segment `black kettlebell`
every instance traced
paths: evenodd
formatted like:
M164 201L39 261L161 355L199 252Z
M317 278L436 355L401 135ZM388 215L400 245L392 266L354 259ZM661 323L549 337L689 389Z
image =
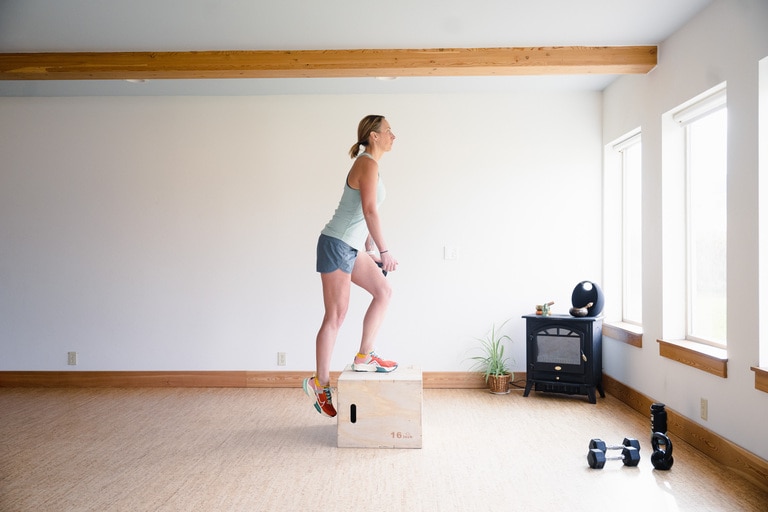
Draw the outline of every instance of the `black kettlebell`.
M662 470L668 470L672 467L674 460L672 455L673 449L671 441L664 433L658 432L654 432L652 435L651 441L653 452L651 456L651 462L655 469Z

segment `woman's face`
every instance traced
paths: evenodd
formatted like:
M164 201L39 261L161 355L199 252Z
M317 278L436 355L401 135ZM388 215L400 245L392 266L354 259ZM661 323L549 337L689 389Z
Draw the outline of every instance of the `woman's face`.
M372 136L375 142L382 150L387 151L391 150L394 141L396 137L392 131L389 123L385 118L381 123L379 131L373 132Z

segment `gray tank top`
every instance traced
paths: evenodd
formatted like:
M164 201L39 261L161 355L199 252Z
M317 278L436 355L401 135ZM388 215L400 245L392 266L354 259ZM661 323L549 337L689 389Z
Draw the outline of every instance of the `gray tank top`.
M360 191L349 186L347 177L340 202L332 218L326 225L321 233L341 240L359 251L365 251L365 242L368 236L368 229L363 215ZM377 190L377 207L383 202L386 192L382 179L379 175ZM369 154L363 151L357 158L363 157L374 158Z

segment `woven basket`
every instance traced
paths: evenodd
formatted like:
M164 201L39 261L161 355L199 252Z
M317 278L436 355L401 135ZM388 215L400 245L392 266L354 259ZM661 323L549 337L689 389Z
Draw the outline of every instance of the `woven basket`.
M490 392L494 394L506 394L510 392L509 386L510 374L500 376L490 375L488 378L488 384Z

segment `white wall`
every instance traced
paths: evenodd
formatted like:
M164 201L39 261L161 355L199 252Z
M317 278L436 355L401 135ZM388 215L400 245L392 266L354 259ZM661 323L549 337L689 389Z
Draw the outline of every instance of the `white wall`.
M320 280L313 268L316 237L336 206L350 162L346 152L355 139L357 122L367 113L385 113L399 139L380 164L389 194L382 211L387 239L401 266L390 278L396 293L378 345L383 356L430 371L467 371L468 348L495 323L509 319L516 369L524 369L524 325L519 316L533 312L535 304L554 299L556 312L567 313L573 287L583 279L600 280L601 94L588 91L487 95L412 95L348 96L0 98L0 370L314 370L314 338L322 316ZM367 299L356 292L332 365L340 371L357 350L361 319ZM459 247L459 260L443 260L444 245ZM66 366L68 350L79 352L79 366ZM276 352L287 352L288 366L276 367Z
M601 280L600 193L601 145L640 125L644 133L644 347L638 350L606 338L603 357L606 373L697 421L700 396L709 399L707 428L768 459L761 428L768 422L768 394L756 391L750 366L758 364L757 62L768 55L768 4L760 0L719 0L661 46L659 67L646 76L625 76L605 91L601 112L601 94L552 92L539 94L126 98L0 98L0 370L277 370L276 351L288 352L288 371L313 369L314 337L322 312L319 280L313 269L315 237L335 207L350 162L346 156L358 119L371 112L387 114L399 139L381 164L390 195L383 211L388 240L402 267L391 276L396 294L378 346L384 355L434 371L466 370L469 346L492 324L509 318L517 370L524 367L522 315L544 300L556 300L555 312L567 312L572 287L582 279ZM725 79L729 85L729 377L724 380L659 357L656 339L663 336L661 114ZM355 351L364 298L357 293L336 350L334 368L341 369ZM459 246L459 260L442 260L443 245ZM67 350L81 354L78 367L66 367Z
M607 88L604 94L603 143L607 144L625 132L641 126L643 135L643 222L644 338L642 350L607 339L604 343L604 366L605 372L764 458L768 458L768 446L765 442L764 427L768 422L768 394L754 390L754 374L749 367L758 365L759 328L758 297L758 62L768 54L768 3L758 0L721 0L714 3L660 46L658 67L648 75L622 78ZM665 222L662 211L663 190L661 115L723 81L727 81L729 126L728 157L728 379L723 379L660 357L656 340L664 336L663 325L672 308L664 300L662 257ZM699 402L702 397L709 401L708 421L699 419Z

